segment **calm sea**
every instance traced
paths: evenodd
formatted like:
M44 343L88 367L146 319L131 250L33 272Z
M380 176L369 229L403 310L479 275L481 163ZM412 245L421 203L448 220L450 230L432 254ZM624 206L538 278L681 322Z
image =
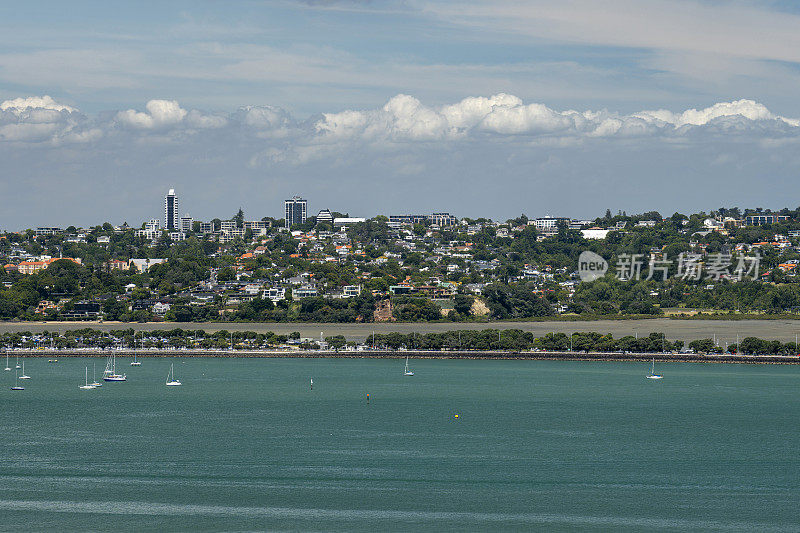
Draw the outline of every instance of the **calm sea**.
M583 362L411 360L414 377L403 377L403 361L328 359L147 359L137 368L117 360L129 377L126 383L106 383L100 390L82 391L85 367L97 363L98 378L105 362L99 359L63 359L56 364L29 358L24 367L30 377L23 392L10 391L14 371L1 373L0 530L407 530L643 530L800 531L800 368L796 366L657 364L664 380L645 380L649 364ZM164 386L171 361L182 387Z

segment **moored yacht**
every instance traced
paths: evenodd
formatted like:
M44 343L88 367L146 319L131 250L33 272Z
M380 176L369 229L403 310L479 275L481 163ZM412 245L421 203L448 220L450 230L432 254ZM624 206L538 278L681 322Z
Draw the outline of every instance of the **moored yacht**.
M84 390L88 390L93 389L96 387L93 385L88 383L88 367L89 366L85 367L85 385L81 386L79 386L79 389Z
M24 390L24 386L20 385L18 380L19 380L18 372L15 372L16 377L15 382L15 386L14 384L11 388L11 390Z
M29 375L28 377L25 373L24 366L24 360L23 358L22 365L22 375L21 375L17 378L21 380L26 380L31 379Z
M115 354L112 354L108 359L106 368L103 377L104 381L113 382L117 382L126 381L126 375L124 374L121 375L116 373L115 364Z
M414 372L410 370L408 360L408 355L405 363L404 376L413 376L414 374Z
M171 364L171 366L169 374L168 374L166 382L166 386L181 386L182 384L180 381L175 378L174 373L174 364Z
M663 376L655 374L654 371L654 359L653 357L651 369L651 373L647 376L646 375L647 379L653 379L655 380L662 379Z

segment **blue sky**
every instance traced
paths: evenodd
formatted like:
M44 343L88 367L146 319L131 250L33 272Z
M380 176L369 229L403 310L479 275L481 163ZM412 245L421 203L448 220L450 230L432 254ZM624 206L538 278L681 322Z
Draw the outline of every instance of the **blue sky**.
M311 211L327 208L368 217L380 212L448 210L459 216L565 215L590 218L612 210L675 212L730 206L796 207L788 190L800 169L797 155L800 76L800 10L793 2L723 2L643 0L561 1L366 2L321 0L306 2L32 2L0 5L0 177L9 192L0 199L0 228L145 220L160 213L160 198L169 187L178 188L184 210L201 219L228 216L241 206L249 217L280 216L282 198L298 193L309 198Z

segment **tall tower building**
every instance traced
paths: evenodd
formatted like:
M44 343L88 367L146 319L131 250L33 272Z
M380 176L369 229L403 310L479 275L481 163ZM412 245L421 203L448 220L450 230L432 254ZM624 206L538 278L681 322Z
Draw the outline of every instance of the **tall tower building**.
M285 226L288 230L292 225L305 223L307 218L307 200L303 199L298 196L294 196L293 198L285 201Z
M165 197L165 221L164 228L169 231L178 231L180 227L178 211L178 199L174 189L170 189Z

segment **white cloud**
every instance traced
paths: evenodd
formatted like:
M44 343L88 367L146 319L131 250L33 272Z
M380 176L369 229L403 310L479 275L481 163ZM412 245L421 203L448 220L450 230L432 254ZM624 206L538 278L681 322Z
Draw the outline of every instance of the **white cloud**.
M56 102L51 96L37 96L21 97L4 101L0 105L0 141L13 142L26 142L33 143L50 141L57 137L64 137L84 123L85 119L75 108Z
M0 141L40 142L49 140L59 131L59 125L52 123L18 123L12 124L0 125Z
M249 140L259 147L252 154L269 153L267 160L300 161L329 156L340 143L365 143L373 146L415 142L429 143L462 142L477 138L490 138L497 142L518 138L537 139L538 145L556 138L569 139L657 137L676 139L695 131L697 136L713 126L714 133L732 136L747 134L775 138L799 135L800 120L775 115L766 106L752 100L721 102L705 108L676 111L661 109L622 114L605 110L559 111L540 103L527 103L513 95L500 93L487 97L469 97L452 104L429 106L409 95L399 94L378 108L327 113L306 123L299 122L283 109L272 106L246 106L232 113L210 113L185 109L175 100L149 100L145 106L146 113L130 109L89 119L69 106L59 104L49 97L18 98L0 103L0 140L25 142L92 143L110 135L116 138L127 135L137 142L159 142L167 138L181 144L182 132L192 136L211 136L220 130L227 139ZM285 152L283 156L276 156L274 150Z
M135 128L146 129L158 128L166 126L174 125L181 122L187 114L187 111L181 108L177 101L171 100L149 100L146 105L147 113L138 112L132 109L121 111L117 114L117 120L121 123Z
M227 118L221 115L205 115L195 109L188 112L186 117L186 121L189 126L201 129L220 128L228 124Z
M645 111L634 115L646 120L653 119L662 121L676 126L693 125L704 125L715 119L722 117L739 116L753 121L770 120L779 120L796 127L800 124L797 120L778 116L771 113L764 105L751 100L742 100L718 103L701 110L690 109L678 114L667 110Z
M0 105L0 110L4 111L8 110L16 113L20 113L28 109L47 110L74 112L78 110L69 106L57 103L52 97L45 95L40 97L39 96L21 97L3 101Z
M490 97L469 97L457 103L434 108L426 106L413 97L402 95L395 96L382 109L361 111L351 110L338 113L324 114L322 119L315 123L315 129L327 141L359 138L370 142L381 139L387 141L404 141L450 139L483 133L499 137L553 135L598 137L621 136L627 137L651 135L659 132L679 135L679 128L686 126L704 126L724 117L739 117L754 125L768 121L779 121L794 127L800 125L797 120L774 115L763 105L750 100L718 103L701 110L692 109L677 113L666 110L644 111L627 116L603 111L557 111L538 103L525 104L517 97L501 93Z
M441 114L447 119L448 123L454 127L462 129L468 129L473 127L479 123L490 113L496 108L507 108L516 107L522 105L522 100L515 96L510 95L502 93L487 98L485 97L472 97L466 98L456 104L442 106Z

